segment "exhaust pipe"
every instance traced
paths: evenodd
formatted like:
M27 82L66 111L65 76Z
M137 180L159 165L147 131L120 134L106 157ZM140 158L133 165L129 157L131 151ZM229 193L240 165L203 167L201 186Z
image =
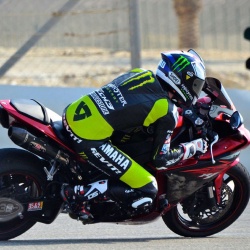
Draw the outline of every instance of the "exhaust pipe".
M11 140L17 145L27 150L48 160L54 159L55 160L63 164L64 165L68 165L69 163L69 156L63 152L58 149L51 146L42 139L35 136L30 133L26 130L22 128L13 126L11 126L8 131L8 135Z

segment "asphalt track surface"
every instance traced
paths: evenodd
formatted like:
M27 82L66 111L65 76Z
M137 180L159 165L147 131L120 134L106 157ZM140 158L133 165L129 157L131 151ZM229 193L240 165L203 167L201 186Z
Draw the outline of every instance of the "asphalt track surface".
M215 235L205 238L186 238L176 235L167 228L161 218L148 224L138 225L124 225L109 223L103 223L91 225L83 225L79 222L71 219L65 214L60 214L52 224L48 225L38 223L28 231L22 235L12 240L4 242L0 242L0 249L19 249L32 250L37 249L41 250L46 249L59 249L61 250L72 249L76 250L81 249L175 249L239 249L250 249L250 234L249 230L250 220L250 204L245 211L235 223L223 231ZM82 95L91 91L93 89L77 88L58 88L36 87L0 86L0 99L24 98L35 99L41 102L46 106L61 114L64 107ZM250 119L249 115L250 99L250 92L238 90L227 90L236 107L243 115L246 127L250 129ZM0 147L15 147L6 135L7 131L0 127ZM241 162L250 170L250 165L248 161L250 153L250 147L241 153Z

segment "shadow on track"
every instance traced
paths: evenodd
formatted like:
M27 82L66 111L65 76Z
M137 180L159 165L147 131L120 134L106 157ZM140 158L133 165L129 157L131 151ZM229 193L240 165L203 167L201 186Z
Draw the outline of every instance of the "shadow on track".
M0 242L0 247L3 246L30 246L35 245L33 246L46 245L61 245L84 244L100 244L121 243L129 243L129 242L133 243L138 242L138 243L143 242L158 241L175 240L179 240L188 239L184 237L148 237L146 238L102 238L82 239L48 239L28 240L13 240Z

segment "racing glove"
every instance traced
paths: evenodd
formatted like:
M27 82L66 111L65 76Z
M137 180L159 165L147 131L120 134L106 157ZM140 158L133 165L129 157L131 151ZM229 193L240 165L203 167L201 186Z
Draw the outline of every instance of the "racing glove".
M201 139L197 139L190 142L185 143L181 143L181 147L182 146L184 150L184 154L182 159L185 160L190 158L196 154L196 153L200 153L203 154L207 151L208 145L206 141L204 139L200 138Z

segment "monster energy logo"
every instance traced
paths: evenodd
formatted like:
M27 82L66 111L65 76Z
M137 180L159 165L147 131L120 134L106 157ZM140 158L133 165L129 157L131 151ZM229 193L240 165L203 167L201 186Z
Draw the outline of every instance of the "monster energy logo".
M176 70L178 68L180 69L176 72L179 72L185 68L189 65L190 65L190 63L186 57L182 56L180 56L177 61L173 64L173 70Z
M148 71L145 72L147 73L143 73L131 78L123 83L121 86L123 86L130 83L131 82L136 85L134 85L127 90L133 90L137 88L141 87L146 84L150 83L154 83L155 82L155 78L153 77L152 72ZM138 82L137 86L136 83L136 82Z

